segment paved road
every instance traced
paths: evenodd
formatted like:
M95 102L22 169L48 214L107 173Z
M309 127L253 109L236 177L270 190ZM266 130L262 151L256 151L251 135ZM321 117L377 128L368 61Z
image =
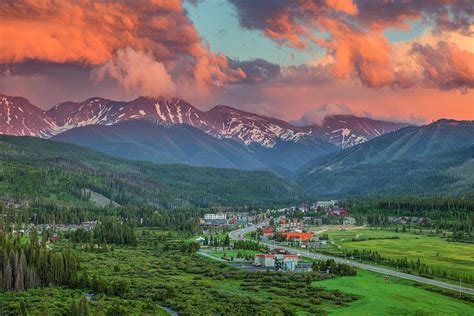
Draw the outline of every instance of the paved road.
M338 263L343 263L361 269L383 274L402 278L412 280L417 282L436 286L447 289L472 295L474 295L474 289L468 288L434 280L389 269L377 266L362 263L337 257L319 254L302 250L291 248L281 245L277 242L273 243L265 242L260 241L271 249L276 248L280 248L288 251L289 253L300 254L305 257L313 259L322 260L334 259ZM231 240L244 240L244 234L245 234L256 229L256 226L250 226L245 228L233 231L228 234Z

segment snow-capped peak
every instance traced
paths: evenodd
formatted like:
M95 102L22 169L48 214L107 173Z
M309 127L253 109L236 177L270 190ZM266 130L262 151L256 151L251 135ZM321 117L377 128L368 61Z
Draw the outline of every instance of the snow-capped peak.
M325 119L322 125L304 126L295 126L285 121L239 110L225 105L219 105L208 111L201 111L190 104L180 99L163 97L155 98L140 97L130 102L123 102L94 97L81 102L64 102L56 105L46 112L30 104L26 99L18 97L11 97L0 95L0 133L4 134L37 136L46 138L73 128L89 125L110 125L129 120L149 119L174 124L186 124L200 129L210 135L220 139L232 139L247 145L257 145L267 148L272 148L280 142L302 142L322 139L343 148L352 146L407 125L396 123L380 121L352 116L330 116Z

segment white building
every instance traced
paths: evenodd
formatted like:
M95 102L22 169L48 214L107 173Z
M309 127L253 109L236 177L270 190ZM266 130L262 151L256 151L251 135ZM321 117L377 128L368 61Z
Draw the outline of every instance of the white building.
M355 225L356 223L356 219L353 217L344 217L343 222L344 225Z
M204 217L205 220L225 220L227 219L226 214L220 213L216 213L218 214L205 214Z
M319 201L313 204L315 205L312 205L316 208L323 208L323 209L332 207L336 205L337 201L335 200L330 200L326 201Z

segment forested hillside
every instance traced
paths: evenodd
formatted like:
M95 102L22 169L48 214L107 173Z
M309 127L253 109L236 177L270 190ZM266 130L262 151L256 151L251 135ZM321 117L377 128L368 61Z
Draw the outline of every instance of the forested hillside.
M134 162L113 158L103 154L74 145L28 137L0 136L0 197L8 202L21 202L37 200L52 201L67 205L69 204L88 203L88 195L83 193L85 188L98 193L122 205L127 204L173 207L227 205L258 205L294 201L301 198L295 185L270 173L261 171L242 171L231 169L201 168L182 165L159 165L143 162Z
M372 194L395 195L433 195L437 194L452 195L473 191L474 185L474 121L464 121L441 120L434 123L420 127L407 127L345 150L315 160L299 171L298 183L312 192L327 196L348 196Z

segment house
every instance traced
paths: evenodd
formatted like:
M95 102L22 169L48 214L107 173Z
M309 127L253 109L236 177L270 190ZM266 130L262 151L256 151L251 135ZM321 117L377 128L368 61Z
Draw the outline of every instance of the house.
M277 256L277 260L281 260L280 269L284 271L294 271L296 268L297 267L300 256L301 255L297 255L287 254L288 255L283 255L281 259L278 258L278 254ZM278 263L277 261L277 265L278 267Z
M255 254L254 263L254 265L258 266L269 267L275 267L275 261L276 255L274 254Z
M356 223L356 219L353 217L344 217L343 222L344 225L355 225Z
M345 217L349 215L349 214L348 210L344 208L339 208L333 208L327 212L328 217L329 216L338 217Z
M322 240L320 241L315 241L307 242L306 245L308 249L320 248L324 248L328 247L327 242L328 241Z
M256 217L246 212L227 212L225 215L228 220L233 222L232 226L233 225L246 225L255 222Z
M414 217L405 216L401 217L389 217L387 218L389 223L402 224L406 224L410 223L423 225L427 225L431 224L431 220L430 218L422 217Z
M325 209L330 208L335 206L337 202L336 200L331 200L327 201L318 201L313 204L313 208L318 208Z
M292 241L308 241L312 239L313 238L313 234L312 233L288 232L283 232L279 234L287 239L287 240Z
M205 238L201 237L199 237L195 239L195 243L196 242L201 244L205 242Z
M266 237L271 236L273 234L274 228L271 226L264 226L262 229L263 236Z
M308 209L308 205L304 202L303 202L300 207L300 209L299 207L300 211L305 212L307 212L309 208Z
M317 225L321 225L323 224L323 220L322 218L310 217L303 217L302 219L305 224Z
M58 236L51 236L53 237L49 237L48 240L50 243L54 243L59 241L61 238Z
M279 224L280 225L288 224L288 220L286 218L282 217L281 219L280 217Z
M269 268L274 268L278 270L290 271L294 271L300 259L300 255L286 254L276 254L270 253L268 254L256 254L255 256L254 265Z
M205 214L204 216L204 220L225 220L227 219L226 214L222 213L219 213L215 214Z
M207 231L217 231L227 227L227 221L224 219L211 219L209 220L205 220L202 224L201 222L201 226L204 232Z

